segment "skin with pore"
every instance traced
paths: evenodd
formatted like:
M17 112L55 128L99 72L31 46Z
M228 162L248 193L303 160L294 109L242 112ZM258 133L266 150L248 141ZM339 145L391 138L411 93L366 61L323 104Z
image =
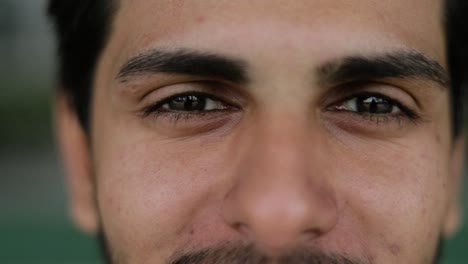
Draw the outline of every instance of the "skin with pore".
M441 1L432 0L306 0L288 1L264 0L210 0L202 1L162 0L120 0L116 7L110 38L98 62L93 89L90 133L86 136L63 98L58 103L59 130L69 177L73 215L81 227L92 232L100 232L105 236L113 263L389 263L433 264L440 238L449 235L456 227L458 209L456 192L462 157L461 142L451 136L450 108Z

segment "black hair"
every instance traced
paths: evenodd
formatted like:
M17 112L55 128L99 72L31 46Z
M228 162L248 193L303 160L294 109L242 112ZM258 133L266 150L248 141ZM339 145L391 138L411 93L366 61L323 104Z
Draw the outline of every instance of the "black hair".
M446 41L447 47L447 54L451 84L452 119L453 135L458 135L462 128L463 124L463 110L464 92L466 91L468 83L468 21L466 17L468 14L468 2L463 0L445 0L445 20Z
M89 118L91 103L92 90L96 65L110 35L111 27L115 6L114 0L50 0L48 8L48 14L52 18L55 29L58 42L59 64L59 78L60 86L64 91L83 128L87 131L89 124Z
M48 9L48 13L54 22L58 43L58 48L60 61L59 66L59 76L61 85L68 96L82 126L87 130L89 126L90 105L95 69L101 53L106 44L111 30L113 17L115 10L115 0L50 0ZM468 20L464 16L468 15L468 1L458 0L445 0L445 25L447 49L447 55L451 80L452 123L454 135L458 135L462 128L463 110L463 92L466 88L468 80Z

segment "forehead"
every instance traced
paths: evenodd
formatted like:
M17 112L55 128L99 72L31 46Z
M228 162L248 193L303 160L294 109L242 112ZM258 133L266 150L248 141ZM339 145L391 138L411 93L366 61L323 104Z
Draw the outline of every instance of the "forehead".
M270 48L289 49L308 47L307 52L325 57L338 56L349 52L354 53L367 49L371 50L400 47L417 49L439 61L442 65L446 65L442 11L443 7L442 0L297 0L293 1L271 0L205 0L201 1L191 0L120 0L115 18L112 36L110 40L112 56L115 60L112 65L117 65L128 58L156 46L167 48L188 47L227 53L237 56L244 51L261 50L267 44Z

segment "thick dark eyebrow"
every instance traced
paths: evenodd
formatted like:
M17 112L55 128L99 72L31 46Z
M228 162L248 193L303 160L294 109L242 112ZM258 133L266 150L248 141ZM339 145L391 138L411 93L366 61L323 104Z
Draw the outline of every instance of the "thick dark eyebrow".
M117 76L117 80L124 81L129 78L145 75L161 73L185 75L217 79L238 84L243 84L247 82L246 63L240 60L235 59L220 55L188 50L167 51L155 49L136 56L127 61L120 70Z
M375 56L353 56L340 59L325 64L318 69L319 80L322 85L331 85L355 81L378 80L389 78L409 78L426 80L434 82L443 88L448 88L450 85L450 79L446 70L436 61L417 51L411 50L409 51L397 51Z

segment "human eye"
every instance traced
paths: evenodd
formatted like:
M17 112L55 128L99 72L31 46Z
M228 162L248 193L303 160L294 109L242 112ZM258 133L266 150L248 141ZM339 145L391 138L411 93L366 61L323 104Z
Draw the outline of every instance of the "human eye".
M397 121L400 125L403 120L417 120L419 117L416 112L397 100L379 93L362 93L350 96L336 104L333 104L328 110L348 113L362 117L367 120L375 122L379 124L384 124L393 121Z
M208 93L192 91L194 92L187 92L181 93L164 98L149 106L144 109L144 117L152 116L156 118L166 118L170 121L174 121L187 120L197 118L206 118L218 116L223 113L236 110L236 107L213 95Z
M222 101L207 94L199 93L185 93L173 96L172 96L156 104L151 110L166 111L191 113L224 110L228 108L228 106L222 102Z

